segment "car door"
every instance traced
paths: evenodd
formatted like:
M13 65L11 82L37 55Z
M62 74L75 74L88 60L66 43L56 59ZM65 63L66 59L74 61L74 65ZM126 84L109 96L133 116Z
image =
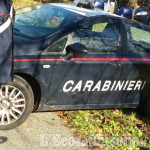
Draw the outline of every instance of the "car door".
M86 46L88 50L88 54L78 57L74 58L70 61L66 62L61 59L65 57L66 52L64 51L60 53L60 60L61 61L57 61L56 65L50 85L49 92L46 105L52 105L50 106L59 105L61 109L80 108L89 108L112 107L121 106L121 90L122 86L120 82L121 78L122 63L121 60L122 55L121 52L121 41L120 20L116 18L106 17L104 16L93 19L91 24L85 25L80 28L74 29L74 32L69 36L67 44L80 43Z
M143 93L147 92L148 96L149 95L149 91L147 87L148 87L150 79L149 76L150 78L150 28L145 26L146 25L139 24L129 20L124 20L125 30L126 30L124 36L125 40L124 40L127 46L124 47L123 62L123 71L122 76L123 80L129 81L128 82L128 89L124 91L123 98L125 101L122 103L127 104L131 104L136 107L139 103L142 96L143 98ZM148 92L146 90L147 88Z

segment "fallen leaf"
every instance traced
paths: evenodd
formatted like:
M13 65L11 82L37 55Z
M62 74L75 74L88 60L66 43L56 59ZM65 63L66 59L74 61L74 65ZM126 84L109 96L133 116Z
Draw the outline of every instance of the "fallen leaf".
M119 110L117 109L114 110L117 112L119 112Z
M118 112L114 112L113 115L117 118L122 118L122 114L121 116Z
M26 129L30 127L27 125L22 125L21 128Z
M115 129L115 131L119 131L120 129L120 127L119 127Z
M57 111L57 115L62 115L63 114L62 111Z
M67 121L68 118L66 117L62 118Z
M143 122L137 118L136 117L136 121L140 123Z
M98 127L97 129L101 134L103 131L104 130Z
M129 134L125 133L121 136L124 137L128 137L128 135Z

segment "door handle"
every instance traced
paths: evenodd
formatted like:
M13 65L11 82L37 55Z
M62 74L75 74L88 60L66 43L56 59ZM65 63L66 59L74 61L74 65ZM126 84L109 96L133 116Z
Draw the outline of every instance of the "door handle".
M112 63L110 64L117 67L121 67L123 65L119 63Z

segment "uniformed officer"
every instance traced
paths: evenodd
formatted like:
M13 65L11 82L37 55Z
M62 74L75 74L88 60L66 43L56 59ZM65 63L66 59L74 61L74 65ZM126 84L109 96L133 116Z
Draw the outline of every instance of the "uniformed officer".
M0 0L0 83L9 82L7 81L12 81L12 67L13 47L13 21L14 11L12 5L12 0Z

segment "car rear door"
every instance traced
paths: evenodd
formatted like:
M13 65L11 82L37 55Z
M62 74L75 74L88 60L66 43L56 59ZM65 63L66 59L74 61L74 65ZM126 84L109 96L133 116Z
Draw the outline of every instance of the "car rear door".
M56 67L54 71L53 75L49 89L49 92L46 105L52 106L57 105L62 106L61 110L62 109L79 108L89 108L112 107L117 107L121 106L121 88L123 88L121 84L121 76L122 64L121 57L122 59L121 48L121 41L120 20L116 18L107 17L103 16L104 17L95 18L90 25L86 25L81 28L75 29L73 33L69 35L67 44L76 43L81 43L88 48L88 54L81 57L77 57L68 62L63 61L62 59L66 54L65 50L60 53L60 60L56 62Z
M123 60L123 69L122 76L123 80L129 81L128 82L128 87L125 91L123 95L123 100L126 100L122 103L132 105L136 107L139 103L141 99L147 95L148 97L149 93L148 86L150 82L150 34L150 28L140 24L134 22L129 20L124 20L125 29L124 36L124 41L126 45L125 47L124 45L124 52L122 62Z

